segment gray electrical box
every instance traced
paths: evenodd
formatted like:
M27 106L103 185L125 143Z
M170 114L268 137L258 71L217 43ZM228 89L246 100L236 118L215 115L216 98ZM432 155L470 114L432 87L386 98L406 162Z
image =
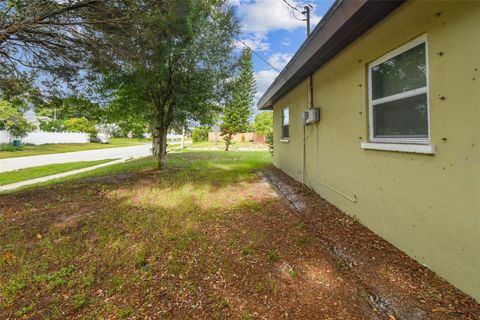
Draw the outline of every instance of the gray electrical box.
M320 119L320 110L317 108L311 108L313 109L309 109L303 112L303 123L306 125L314 123L319 121Z

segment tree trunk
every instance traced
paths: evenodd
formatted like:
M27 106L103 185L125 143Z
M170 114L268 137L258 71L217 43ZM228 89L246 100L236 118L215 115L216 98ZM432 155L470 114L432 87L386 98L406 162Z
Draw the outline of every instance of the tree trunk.
M227 134L227 135L224 140L225 140L225 151L229 151L229 147L231 143L232 138L232 134Z
M161 150L159 160L159 169L164 169L166 166L167 145L167 128L164 128L162 133L161 135L162 139L161 144Z
M151 127L152 141L152 152L153 156L157 157L160 151L160 147L159 140L158 135L159 137L159 130L155 127L157 126L153 126Z
M164 169L166 166L167 143L167 128L161 127L156 127L156 131L157 131L154 136L155 138L153 142L154 148L154 154L158 161L158 169Z
M183 125L182 128L181 146L181 149L184 149L185 141L185 125Z

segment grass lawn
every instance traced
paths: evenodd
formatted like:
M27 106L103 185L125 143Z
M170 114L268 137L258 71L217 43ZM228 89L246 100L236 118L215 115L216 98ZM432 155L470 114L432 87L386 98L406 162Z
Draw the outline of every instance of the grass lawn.
M60 183L0 195L0 319L311 319L321 315L321 319L426 319L432 310L440 310L433 319L468 318L480 309L454 292L440 291L442 281L432 282L433 275L417 264L402 269L402 261L412 261L404 255L394 255L395 249L369 231L360 232L362 226L322 200L310 200L311 217L322 219L316 228L278 196L259 174L271 161L268 151L223 152L215 151L169 153L167 170L157 171L155 159L148 158L117 164L63 179ZM407 300L416 308L396 308L399 302L404 306ZM384 298L379 293L398 294L404 295ZM371 248L366 252L348 251L357 248ZM298 187L290 187L289 194L295 194Z
M224 141L220 139L219 143L211 142L195 142L186 146L187 150L203 149L204 150L224 150L225 146ZM254 142L233 142L230 146L230 150L246 149L257 150L264 150L269 149L267 145Z
M27 180L46 176L78 169L92 166L112 161L115 159L105 159L103 160L76 162L58 164L54 164L23 169L12 171L0 173L0 186Z
M55 144L37 145L39 146L31 145L24 145L23 150L19 151L0 151L0 159L28 156L49 154L70 152L79 151L100 149L130 146L139 145L149 142L151 140L145 140L122 138L111 138L109 144L90 143L82 144Z

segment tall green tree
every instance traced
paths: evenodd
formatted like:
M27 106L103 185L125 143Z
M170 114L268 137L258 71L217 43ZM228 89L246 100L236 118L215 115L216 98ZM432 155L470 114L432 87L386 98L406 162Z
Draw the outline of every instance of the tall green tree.
M228 151L233 137L237 133L246 132L249 124L249 120L252 114L252 108L256 91L251 52L248 48L242 51L239 61L239 67L240 71L238 75L230 85L231 95L223 111L222 122L220 128L222 136L225 142L225 151Z
M256 115L254 122L252 125L252 127L255 133L260 134L267 135L268 133L273 131L273 113L268 111L264 111L266 112L261 112Z
M166 165L167 132L171 126L184 124L187 119L193 119L202 124L210 124L216 113L220 112L225 93L225 83L231 75L233 42L232 33L238 32L233 13L223 1L217 0L146 0L136 3L136 11L142 12L141 17L129 27L135 31L135 37L107 39L116 43L123 40L122 50L113 50L105 55L114 64L103 61L99 64L104 76L100 82L103 94L111 93L111 101L108 106L112 120L118 117L130 117L132 121L147 123L153 137L153 153L157 156L160 169Z

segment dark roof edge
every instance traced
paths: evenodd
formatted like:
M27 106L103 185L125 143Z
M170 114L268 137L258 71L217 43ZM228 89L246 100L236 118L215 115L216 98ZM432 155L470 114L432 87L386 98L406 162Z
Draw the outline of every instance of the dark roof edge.
M272 108L275 102L308 76L327 62L356 39L403 3L406 0L392 0L388 1L368 0L337 0L331 7L289 62L263 95L258 102L258 108L262 110L267 110Z

